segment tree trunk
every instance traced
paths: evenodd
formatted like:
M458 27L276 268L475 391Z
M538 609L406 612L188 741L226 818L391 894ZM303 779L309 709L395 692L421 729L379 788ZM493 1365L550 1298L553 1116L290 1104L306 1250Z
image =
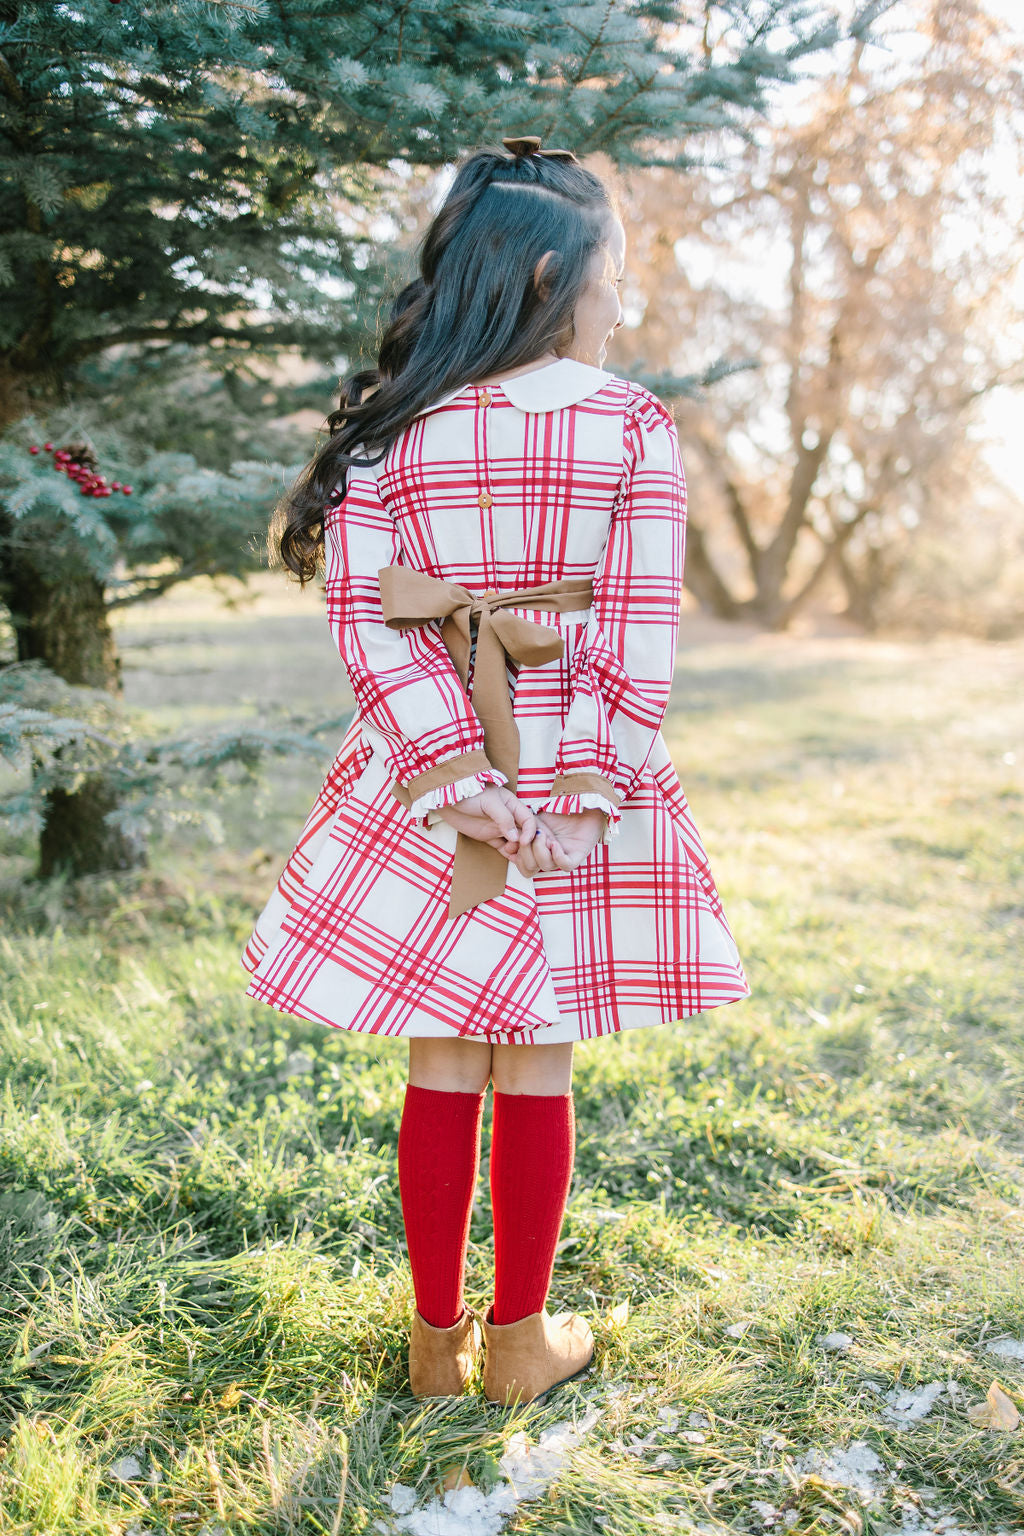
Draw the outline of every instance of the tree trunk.
M735 600L713 564L702 529L690 519L686 531L686 556L684 570L684 584L693 594L704 609L723 619L736 620L741 616L741 605Z
M15 561L4 574L4 596L10 608L20 660L39 660L68 683L104 689L116 695L121 692L120 668L101 583L92 575L65 570L46 581L27 561ZM73 792L58 788L48 793L39 849L38 877L45 879L59 872L75 876L141 867L146 863L145 847L106 822L104 817L118 805L115 789L103 775L87 777Z
M848 601L842 616L859 624L870 634L878 629L878 600L884 593L891 579L887 570L883 551L878 546L868 545L860 570L858 570L844 548L839 552L838 567Z

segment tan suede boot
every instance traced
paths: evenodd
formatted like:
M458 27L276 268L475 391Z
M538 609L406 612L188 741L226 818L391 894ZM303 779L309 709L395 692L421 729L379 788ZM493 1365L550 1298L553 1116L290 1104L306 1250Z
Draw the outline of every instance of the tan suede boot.
M493 1323L493 1302L482 1318L485 1347L483 1387L485 1397L490 1401L510 1405L518 1400L521 1404L536 1401L554 1387L581 1374L591 1362L595 1347L593 1333L586 1321L578 1314L563 1311L550 1317L545 1309L503 1326Z
M409 1377L412 1394L418 1397L460 1395L465 1391L479 1354L479 1327L477 1314L467 1305L462 1316L450 1328L437 1328L427 1322L414 1307L409 1344Z

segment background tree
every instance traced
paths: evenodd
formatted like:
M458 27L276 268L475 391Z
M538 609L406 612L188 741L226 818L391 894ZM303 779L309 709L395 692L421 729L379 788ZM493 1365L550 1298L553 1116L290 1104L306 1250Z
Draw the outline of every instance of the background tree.
M924 0L893 12L881 30L889 47L854 46L784 119L756 129L744 153L677 186L656 170L633 180L632 222L642 246L630 265L641 275L650 315L629 337L635 369L656 360L682 373L703 357L757 358L760 368L730 377L700 402L680 402L679 419L699 493L691 520L687 581L702 603L716 613L782 628L832 571L845 583L851 616L870 624L920 530L947 520L968 489L991 477L970 427L988 390L1021 377L1022 327L1012 298L1019 260L1019 210L1006 194L1020 155L1021 76L1007 28L972 0Z
M345 213L372 210L403 168L443 167L464 147L524 129L627 164L684 168L691 135L744 123L803 57L834 42L838 26L807 0L721 0L697 18L662 0L560 8L540 2L439 12L435 4L311 6L292 0L157 0L143 8L6 2L0 6L0 128L4 177L0 216L0 426L8 428L0 472L0 601L7 606L18 660L41 662L67 681L117 693L119 668L108 620L110 604L152 595L200 570L245 572L259 556L253 545L284 467L245 461L261 420L287 414L289 389L268 381L267 365L286 354L319 358L332 372L356 356L392 275L386 255ZM40 868L80 871L123 866L141 856L117 828L112 784L95 772L50 792ZM31 434L98 456L107 479L131 483L132 495L71 484L44 451L30 461L25 421L31 411ZM200 360L214 428L234 433L244 453L236 473L181 399L185 351ZM187 425L190 440L227 478L203 477L198 460L175 461L171 484L163 454L179 451L169 432ZM168 386L164 426L130 401L139 388L147 396L163 368ZM857 31L882 7L873 3L853 20Z

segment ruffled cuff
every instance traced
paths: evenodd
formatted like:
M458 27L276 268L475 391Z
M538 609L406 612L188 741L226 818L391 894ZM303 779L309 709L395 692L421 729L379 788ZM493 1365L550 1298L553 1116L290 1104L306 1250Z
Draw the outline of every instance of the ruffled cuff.
M452 783L440 786L428 791L415 799L409 808L410 813L417 822L432 825L441 818L431 817L428 813L447 806L456 804L480 792L489 785L502 785L507 783L507 776L498 769L488 768L470 776L459 779Z
M597 771L576 769L555 774L549 798L537 809L559 814L576 814L586 809L596 808L606 812L606 822L600 842L605 843L618 832L621 816L619 808L622 798L609 777Z
M574 794L564 794L550 798L538 807L538 811L546 811L558 814L576 814L586 809L596 808L605 812L607 817L605 828L599 842L606 843L618 833L621 814L616 804L602 795L596 793L589 792Z

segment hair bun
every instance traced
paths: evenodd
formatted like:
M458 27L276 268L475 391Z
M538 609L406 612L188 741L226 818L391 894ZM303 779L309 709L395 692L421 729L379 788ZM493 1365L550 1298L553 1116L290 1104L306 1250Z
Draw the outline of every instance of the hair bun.
M563 159L578 163L577 156L570 150L561 148L541 149L541 137L533 135L519 137L506 137L502 139L503 146L517 159L535 155Z

